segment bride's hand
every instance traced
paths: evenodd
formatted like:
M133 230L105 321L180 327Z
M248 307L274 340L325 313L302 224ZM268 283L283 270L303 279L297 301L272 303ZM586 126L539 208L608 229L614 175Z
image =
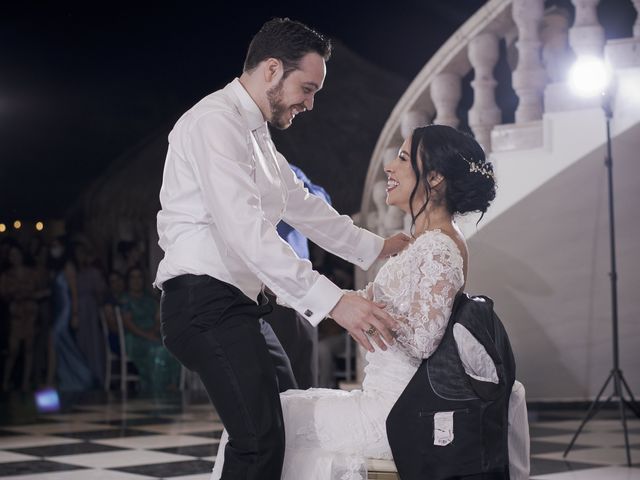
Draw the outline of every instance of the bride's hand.
M406 248L412 242L412 238L405 234L401 232L385 239L383 247L378 257L379 259L383 259L389 257L398 253Z
M375 303L351 293L345 293L330 313L331 317L340 325L346 329L357 342L370 352L374 351L371 341L373 341L383 350L394 343L394 335L392 330L397 328L397 322L383 309L383 305Z

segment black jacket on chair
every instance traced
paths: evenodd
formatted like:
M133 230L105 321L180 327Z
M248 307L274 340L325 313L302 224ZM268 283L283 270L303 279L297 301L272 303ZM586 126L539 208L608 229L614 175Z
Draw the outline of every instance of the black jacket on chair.
M402 480L435 480L484 474L496 478L508 478L508 407L510 394L515 377L515 362L507 334L501 322L493 310L493 300L483 296L471 297L466 294L459 294L455 301L446 331L436 351L422 363L389 414L386 423L388 438L399 475ZM499 383L479 381L466 374L459 356L452 328L457 323L461 324L482 344L494 363ZM439 412L453 412L453 440L445 446L434 445L434 415Z

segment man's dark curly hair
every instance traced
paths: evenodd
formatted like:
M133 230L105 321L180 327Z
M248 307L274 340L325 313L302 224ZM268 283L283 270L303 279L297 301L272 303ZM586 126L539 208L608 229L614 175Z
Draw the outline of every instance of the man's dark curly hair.
M315 52L328 61L331 55L331 41L318 32L299 22L284 18L275 18L266 22L252 39L248 49L243 68L245 72L253 70L261 62L269 58L276 58L283 62L285 76L297 69L301 58L309 53Z

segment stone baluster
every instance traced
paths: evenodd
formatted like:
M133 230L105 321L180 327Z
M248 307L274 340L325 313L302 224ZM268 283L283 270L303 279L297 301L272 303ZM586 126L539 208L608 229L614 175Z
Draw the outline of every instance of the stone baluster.
M518 28L518 40L516 44L518 51L518 64L512 75L513 88L520 99L515 114L515 123L522 123L541 119L543 110L542 105L542 94L546 81L546 74L541 61L541 52L540 29L544 11L544 0L513 0L512 9L513 18Z
M565 8L552 7L545 15L543 21L543 27L541 33L541 38L543 45L542 54L543 64L546 70L547 75L551 82L559 82L564 80L570 62L570 58L568 45L569 13Z
M431 97L436 109L436 117L433 122L434 124L447 125L456 128L460 122L456 112L461 96L461 77L454 73L441 73L434 78L431 84Z
M400 128L402 137L405 139L409 136L416 127L423 126L429 124L429 115L426 111L418 110L411 110L406 112L402 115ZM396 152L397 155L397 149Z
M569 31L569 43L576 55L592 55L601 56L605 40L604 31L598 20L596 8L600 0L572 0L575 10L575 19L573 27Z
M640 38L640 0L632 0L633 3L637 14L636 20L633 27L633 34L635 38Z
M491 152L491 131L495 125L499 124L501 120L501 113L496 103L494 90L497 83L493 74L493 70L499 58L498 38L494 33L488 32L479 35L470 41L468 53L469 59L475 71L475 77L471 83L474 93L474 100L473 105L468 114L469 124L478 142L482 145L486 152Z
M400 145L396 146L388 147L383 150L382 157L382 167L383 169L392 161L398 156Z

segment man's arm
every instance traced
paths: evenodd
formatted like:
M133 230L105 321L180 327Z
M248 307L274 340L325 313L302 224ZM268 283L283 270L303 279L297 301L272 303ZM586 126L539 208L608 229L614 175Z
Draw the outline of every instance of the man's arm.
M410 238L404 234L397 234L386 240L362 228L355 226L351 218L345 215L341 215L323 200L314 195L310 194L303 184L290 169L289 165L282 155L278 154L278 161L285 180L289 195L284 216L284 220L322 248L366 270L379 258L385 258L402 250L409 244Z
M252 154L247 139L247 131L240 117L231 112L218 111L209 113L195 120L188 131L182 133L182 143L185 157L192 168L199 184L205 209L212 216L212 224L224 235L226 247L240 258L249 270L254 274L282 300L304 316L312 325L317 325L339 301L343 291L323 276L313 270L310 261L299 259L277 233L275 227L265 216L261 206L261 195L252 177L253 169Z

